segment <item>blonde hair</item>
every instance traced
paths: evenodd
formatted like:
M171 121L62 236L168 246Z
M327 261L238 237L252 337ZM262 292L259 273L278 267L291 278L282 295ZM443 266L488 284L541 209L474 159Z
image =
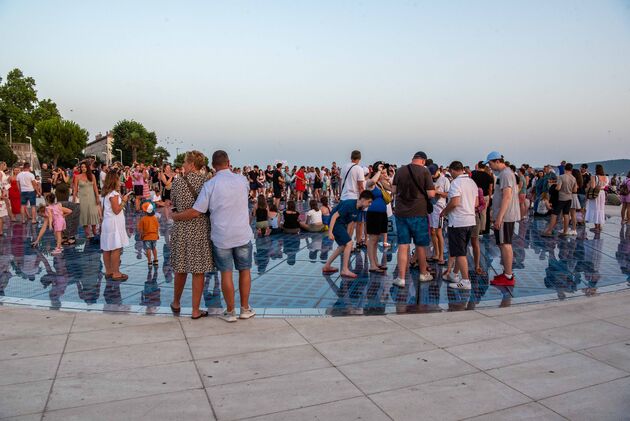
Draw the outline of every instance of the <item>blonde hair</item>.
M186 152L185 158L185 162L190 163L194 166L196 170L200 170L205 167L205 155L199 151L195 150L191 151Z

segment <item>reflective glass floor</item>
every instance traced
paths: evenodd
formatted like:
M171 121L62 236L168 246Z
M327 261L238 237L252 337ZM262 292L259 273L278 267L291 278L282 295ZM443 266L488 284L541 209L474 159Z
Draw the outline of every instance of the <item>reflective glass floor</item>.
M515 288L497 288L489 285L489 280L501 271L499 251L492 236L484 236L481 240L483 276L471 272L472 291L453 290L440 278L443 267L433 266L437 273L436 280L426 283L417 283L418 271L408 272L406 288L391 285L397 275L396 260L397 247L395 235L389 235L392 248L384 250L380 242L378 255L389 268L386 274L369 274L366 251L362 250L352 255L351 267L360 277L353 279L322 275L321 268L335 245L323 234L280 235L256 239L254 252L253 282L250 303L261 317L287 316L362 315L467 309L560 299L627 288L630 281L630 228L622 227L619 217L610 217L599 235L579 226L578 237L543 238L539 236L548 220L538 218L517 224L514 245L514 272L517 280ZM160 215L159 265L158 269L148 269L141 242L137 240L134 231L136 216L127 215L127 226L131 241L123 253L121 271L129 275L128 281L121 283L105 279L98 239L87 243L80 232L76 246L66 247L62 255L51 256L54 243L52 233L47 233L38 249L30 246L38 228L29 224L5 223L5 235L0 238L0 302L66 309L153 313L168 313L173 291L173 272L169 265L169 230L168 215ZM203 302L211 313L220 313L223 306L218 273L207 273ZM183 314L190 313L190 281L182 300Z

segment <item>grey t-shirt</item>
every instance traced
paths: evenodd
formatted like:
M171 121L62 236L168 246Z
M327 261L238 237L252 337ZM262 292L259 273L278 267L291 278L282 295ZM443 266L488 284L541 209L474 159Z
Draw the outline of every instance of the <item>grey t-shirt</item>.
M516 180L516 176L510 168L507 167L499 173L496 179L493 197L493 217L496 219L500 210L503 199L503 189L510 187L512 190L512 194L511 201L503 218L503 222L515 222L520 220L520 210L518 194L518 184Z
M565 173L558 178L557 188L559 192L559 201L567 201L572 200L572 195L573 189L577 187L577 182L574 176L570 173Z

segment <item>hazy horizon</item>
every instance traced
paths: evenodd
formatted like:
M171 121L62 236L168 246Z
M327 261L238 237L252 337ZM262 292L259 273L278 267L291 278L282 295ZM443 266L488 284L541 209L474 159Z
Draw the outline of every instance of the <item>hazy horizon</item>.
M461 1L439 2L415 1L290 2L284 1L146 2L0 1L0 37L4 40L0 64L0 76L17 67L36 80L39 98L52 97L64 117L76 121L93 135L110 129L120 119L134 119L143 123L174 156L176 147L210 153L215 149L227 149L236 165L286 160L291 164L345 163L352 149L361 149L366 165L376 160L405 163L416 150L423 150L441 164L457 159L471 165L496 149L513 162L538 165L566 160L580 163L630 156L630 1Z

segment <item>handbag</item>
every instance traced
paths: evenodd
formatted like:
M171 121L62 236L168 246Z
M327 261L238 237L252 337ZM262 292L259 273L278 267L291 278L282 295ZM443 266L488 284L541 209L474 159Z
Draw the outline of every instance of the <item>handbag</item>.
M426 202L427 212L430 215L433 211L433 204L429 198L427 192L422 188L420 186L418 182L415 178L412 170L411 169L411 164L407 165L407 167L408 172L409 170L410 177L412 181L421 194L424 196Z
M390 192L383 188L381 184L377 182L377 186L381 191L383 198L384 201L386 205L391 203L392 201L392 197Z

